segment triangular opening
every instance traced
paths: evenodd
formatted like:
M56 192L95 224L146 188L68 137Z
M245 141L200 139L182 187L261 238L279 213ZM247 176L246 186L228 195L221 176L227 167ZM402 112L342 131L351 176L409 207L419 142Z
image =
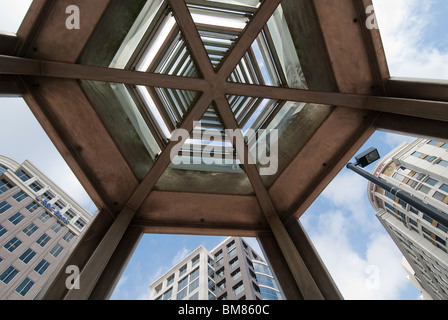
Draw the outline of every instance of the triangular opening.
M141 52L135 65L135 69L139 71L158 73L178 76L191 77L198 77L199 73L198 69L190 53L186 43L178 26L175 19L171 13L166 13L165 15L161 15L157 23L158 27L146 40L144 48Z
M242 1L226 1L215 0L211 1L191 1L186 4L195 23L211 62L216 71L218 70L222 62L241 34L252 16L259 6L259 1L247 1L243 3Z
M135 98L139 101L139 105L143 106L142 112L147 115L149 120L154 128L158 131L161 138L163 140L169 139L172 133L182 121L185 116L190 110L199 96L199 92L186 90L140 86L135 86Z
M307 85L292 37L287 24L283 17L282 7L280 5L276 10L244 56L238 64L228 79L229 82L256 84L272 86L287 87L301 89L308 89Z
M242 172L232 144L230 140L227 136L226 131L220 118L213 104L206 111L200 121L196 122L194 128L187 138L185 132L175 133L183 136L184 142L175 157L172 157L171 166L175 168L213 172L219 172L240 173Z

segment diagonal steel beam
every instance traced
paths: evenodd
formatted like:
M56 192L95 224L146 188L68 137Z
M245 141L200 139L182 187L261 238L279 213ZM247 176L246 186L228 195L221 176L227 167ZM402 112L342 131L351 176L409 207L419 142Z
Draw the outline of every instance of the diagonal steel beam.
M173 11L174 16L183 35L195 63L202 75L206 79L213 79L215 72L203 43L190 13L186 5L184 0L168 0Z
M83 283L82 289L74 290L70 290L64 299L77 300L86 300L90 295L101 275L130 224L136 212L152 190L154 186L170 162L171 151L179 143L176 141L170 141L162 152L157 160L144 179L138 186L128 201L126 205L120 213L89 260L84 267L79 277ZM179 128L192 132L194 121L199 121L212 102L211 93L204 93L197 101L195 105L189 113L185 117Z
M152 87L157 87L196 91L205 91L209 86L206 80L198 78L190 78L161 74L118 69L59 62L34 60L30 59L10 56L0 55L0 74L38 76L62 78L111 82L136 85L144 85Z
M284 256L293 276L305 299L324 299L306 264L298 252L285 227L278 215L267 190L264 185L257 168L252 159L246 143L238 144L238 141L244 141L243 136L226 98L223 95L219 97L215 97L215 101L217 108L225 127L234 130L234 138L237 140L236 145L232 140L237 150L237 154L253 187L256 196L276 240Z
M287 88L226 82L223 89L226 94L254 97L268 98L283 101L292 101L330 105L369 110L403 115L435 120L448 121L448 102L402 98L350 94L335 92L328 92L307 90L303 90L292 88Z
M257 37L282 0L264 0L253 16L233 47L228 54L218 72L219 79L226 81L235 68Z

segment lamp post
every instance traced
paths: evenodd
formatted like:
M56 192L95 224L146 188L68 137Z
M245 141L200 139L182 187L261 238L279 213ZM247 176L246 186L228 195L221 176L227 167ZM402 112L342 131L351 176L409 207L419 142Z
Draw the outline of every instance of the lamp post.
M367 172L358 167L359 166L363 168L369 164L374 162L380 158L378 151L374 148L369 148L369 149L356 156L355 155L356 164L349 163L345 166L349 169L362 176L371 182L389 192L393 195L404 201L448 228L448 215L426 204L419 199L414 197L410 194Z

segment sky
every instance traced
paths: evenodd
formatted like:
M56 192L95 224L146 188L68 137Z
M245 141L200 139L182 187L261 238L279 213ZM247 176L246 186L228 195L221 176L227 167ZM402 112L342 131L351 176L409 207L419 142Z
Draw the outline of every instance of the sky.
M420 294L406 279L406 273L401 265L402 255L375 216L374 211L367 198L367 181L347 169L343 169L305 213L300 220L345 299L352 300L376 299L389 300L417 300ZM373 0L375 11L389 66L391 76L440 79L448 80L448 36L445 19L448 15L448 0ZM15 139L1 139L0 144L0 153L21 162L28 159L63 189L94 215L96 208L78 181L59 154L21 98L0 98L0 115L9 119L2 122L2 131L10 134ZM112 300L128 299L133 300L147 299L149 295L149 285L189 253L201 244L210 251L227 237L213 237L178 235L144 235L127 266L111 297ZM29 5L30 0L0 0L0 29L15 33ZM410 142L415 138L377 131L359 151L375 146L383 156L404 141ZM248 242L261 254L256 238L248 238ZM378 277L374 286L371 282L372 272Z

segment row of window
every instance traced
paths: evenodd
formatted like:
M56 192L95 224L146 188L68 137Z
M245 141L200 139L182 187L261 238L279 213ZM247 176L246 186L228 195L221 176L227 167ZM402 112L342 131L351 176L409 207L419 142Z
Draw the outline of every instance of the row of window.
M12 185L3 178L0 182L0 194L12 188ZM28 197L22 190L12 196L18 203ZM77 215L73 210L69 208L62 215L69 220L73 219ZM51 201L55 196L49 191L47 191L40 195L42 200ZM80 229L84 228L87 223L82 219L80 218L73 224ZM58 200L52 205L61 210L65 209L66 204L61 201L62 200ZM38 182L34 182L29 185L35 192L39 191L43 188ZM22 171L18 171L16 174L24 181L28 180L30 178ZM3 213L1 207L0 203L0 214ZM21 178L28 177L24 180Z
M447 277L446 268L437 262L437 260L432 258L428 255L424 249L423 250L415 246L413 242L407 239L407 237L390 225L389 228L393 230L395 234L399 239L402 246L407 253L406 259L412 262L412 266L415 271L420 271L419 273L424 279L426 283L432 289L431 296L435 295L440 296L437 289L434 285L434 281L439 283L443 292L446 294L446 292L443 288L448 289L448 282ZM415 276L420 283L423 281L416 275ZM431 273L431 277L427 276Z
M406 184L412 188L416 189L425 194L427 194L438 200L444 203L448 203L448 185L426 175L425 174L410 170L404 167L399 167L396 171L392 176L395 179ZM438 188L430 195L429 192L435 188L433 187Z
M427 161L444 167L448 167L448 161L441 159L438 157L424 154L416 151L411 154L413 156Z
M25 296L29 291L35 283L27 277L16 287L15 292L16 292L22 296ZM10 284L9 283L19 272L18 270L11 266L9 266L0 276L0 281L1 281L6 284Z

